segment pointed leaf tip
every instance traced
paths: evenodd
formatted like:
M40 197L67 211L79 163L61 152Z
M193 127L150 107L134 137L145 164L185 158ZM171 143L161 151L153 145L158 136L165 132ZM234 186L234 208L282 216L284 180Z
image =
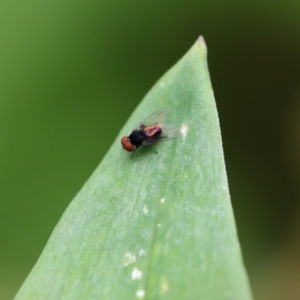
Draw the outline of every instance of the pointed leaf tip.
M203 36L201 34L198 38L198 41L204 43L205 43L205 40Z

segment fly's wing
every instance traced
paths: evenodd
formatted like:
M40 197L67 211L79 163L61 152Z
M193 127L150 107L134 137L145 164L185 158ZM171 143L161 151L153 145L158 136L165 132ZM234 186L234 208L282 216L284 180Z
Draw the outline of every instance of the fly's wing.
M143 142L143 145L151 145L156 143L163 142L176 138L180 135L181 135L181 129L176 127L166 125L162 127L162 132L160 136L159 137L149 138Z
M159 109L151 114L136 126L134 130L140 130L148 126L157 125L163 125L166 119L167 115L167 110L163 109Z

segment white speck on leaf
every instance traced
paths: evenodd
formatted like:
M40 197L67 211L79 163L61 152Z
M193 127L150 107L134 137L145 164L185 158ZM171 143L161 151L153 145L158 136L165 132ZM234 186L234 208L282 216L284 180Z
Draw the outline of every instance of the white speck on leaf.
M135 268L132 270L131 277L134 281L135 280L140 279L142 276L142 271L136 268Z
M146 216L147 215L149 211L148 210L147 206L145 205L143 208L143 212Z
M136 297L139 298L144 298L145 296L145 291L141 289L136 292Z
M183 123L180 130L181 133L183 138L183 140L184 142L188 131L188 126L184 123Z
M165 198L161 198L160 202L163 203L165 202Z
M135 254L128 252L126 252L124 256L124 266L127 266L131 264L136 262L136 258Z
M160 227L161 227L161 223L158 223L157 226Z
M146 251L144 249L140 249L138 254L139 256L143 256L146 255Z

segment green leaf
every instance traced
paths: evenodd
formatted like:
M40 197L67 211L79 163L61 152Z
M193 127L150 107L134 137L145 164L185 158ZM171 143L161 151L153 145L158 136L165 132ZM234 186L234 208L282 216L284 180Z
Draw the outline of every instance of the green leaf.
M129 119L99 166L69 206L54 231L38 261L17 295L16 299L179 299L252 299L251 294L240 251L230 199L217 112L207 67L205 42L201 36L186 55L156 83ZM168 109L168 123L185 130L179 138L147 148L138 148L132 160L129 153L121 149L120 138L129 134L137 124L151 113L160 108Z

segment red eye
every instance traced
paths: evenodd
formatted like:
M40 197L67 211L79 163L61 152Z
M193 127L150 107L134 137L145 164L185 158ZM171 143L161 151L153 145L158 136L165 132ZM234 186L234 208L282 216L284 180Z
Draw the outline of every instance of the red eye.
M128 137L124 137L121 139L121 143L123 147L126 151L130 152L134 151L134 147L130 141Z

